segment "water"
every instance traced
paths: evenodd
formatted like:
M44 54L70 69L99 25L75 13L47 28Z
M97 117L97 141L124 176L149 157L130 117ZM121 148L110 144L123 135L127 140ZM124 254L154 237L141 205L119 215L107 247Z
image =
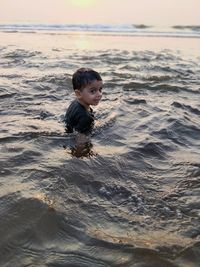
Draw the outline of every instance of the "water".
M200 96L199 39L184 38L143 37L100 34L44 32L23 32L1 32L0 59L0 110L1 118L0 147L1 159L0 216L0 266L60 266L80 267L108 266L139 267L174 266L179 267L200 266L200 179ZM71 83L71 74L81 66L91 67L99 71L104 81L103 98L99 106L95 109L97 120L92 140L95 155L88 158L77 158L72 156L70 152L71 137L65 133L62 119L68 105L73 98Z
M162 36L179 37L196 38L200 38L200 25L186 25L160 26L156 25L134 24L35 24L25 23L23 24L17 23L13 24L0 24L0 31L7 32L19 32L28 31L32 33L37 33L38 31L57 32L63 33L64 32L72 33L77 32L98 33L98 34L102 33L126 35L137 36Z

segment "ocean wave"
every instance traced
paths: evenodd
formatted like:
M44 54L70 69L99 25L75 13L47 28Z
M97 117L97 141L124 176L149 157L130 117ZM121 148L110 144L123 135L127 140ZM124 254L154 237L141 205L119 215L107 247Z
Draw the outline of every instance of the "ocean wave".
M177 37L189 37L198 38L200 37L199 30L200 26L179 26L179 25L161 29L154 26L142 24L31 24L25 23L27 24L0 24L0 31L14 33L24 31L28 33L33 34L37 33L37 31L45 31L50 34L62 34L61 32L83 32L93 33L116 34L146 36L154 36Z
M199 32L200 30L200 25L176 25L172 27L172 28L180 30L190 30Z
M22 49L15 49L14 51L10 51L6 53L5 52L3 57L6 58L12 58L10 59L15 58L13 59L20 58L27 58L34 57L42 53L38 52L39 51L30 51Z
M177 108L181 108L180 109L189 111L191 113L198 115L200 115L200 110L197 108L195 108L189 105L182 104L179 102L173 102L172 105Z

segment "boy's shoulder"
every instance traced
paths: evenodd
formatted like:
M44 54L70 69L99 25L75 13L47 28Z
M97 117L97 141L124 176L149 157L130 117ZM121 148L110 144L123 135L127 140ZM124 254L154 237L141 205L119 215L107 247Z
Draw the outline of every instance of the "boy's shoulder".
M79 105L79 103L77 99L74 99L70 104L68 108L68 109L71 108L75 107Z
M67 110L67 113L72 113L70 112L74 113L78 113L77 112L82 114L86 113L86 109L78 102L79 101L75 99L75 100L72 101Z

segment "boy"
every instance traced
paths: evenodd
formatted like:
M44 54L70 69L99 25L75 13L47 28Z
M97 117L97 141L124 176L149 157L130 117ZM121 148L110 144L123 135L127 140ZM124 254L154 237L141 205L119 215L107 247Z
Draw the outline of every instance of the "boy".
M72 133L75 129L78 133L76 141L76 145L80 146L82 144L86 144L88 141L88 137L91 132L94 125L94 115L92 110L91 105L97 106L101 100L102 94L102 85L103 87L102 79L98 72L94 71L93 69L87 68L80 68L73 74L72 81L73 88L76 96L76 99L72 101L72 102L68 108L66 113L65 118L66 129L68 133Z

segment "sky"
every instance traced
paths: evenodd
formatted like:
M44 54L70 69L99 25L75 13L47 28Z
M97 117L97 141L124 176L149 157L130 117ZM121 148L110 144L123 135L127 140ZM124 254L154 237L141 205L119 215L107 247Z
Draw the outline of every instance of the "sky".
M139 24L167 26L174 25L200 25L200 0L0 0L0 23L64 23L68 24L73 23L98 24L102 23L107 24Z

